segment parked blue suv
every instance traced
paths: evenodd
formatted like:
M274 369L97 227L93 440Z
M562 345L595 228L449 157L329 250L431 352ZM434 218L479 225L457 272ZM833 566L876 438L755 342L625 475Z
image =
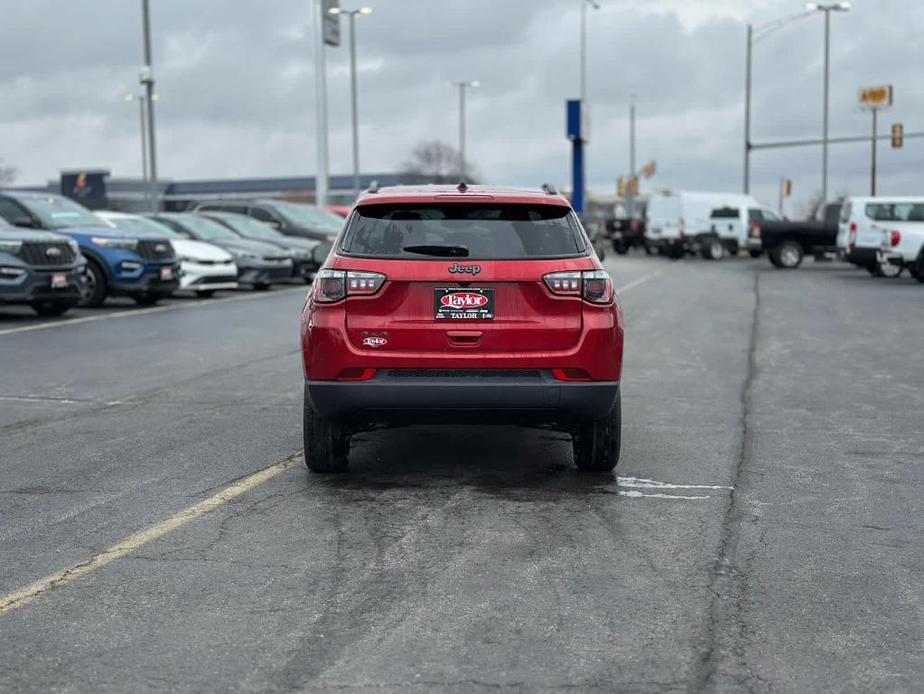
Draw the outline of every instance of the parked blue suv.
M0 217L0 306L7 304L19 304L31 306L40 316L60 316L79 302L83 294L85 261L79 252L76 242L64 236L47 232L14 228Z
M86 276L86 292L83 306L100 306L108 295L127 295L140 305L152 305L178 288L178 259L169 240L149 232L121 230L108 225L84 207L62 196L40 193L0 191L0 217L18 227L49 230L65 235L76 241L87 261Z

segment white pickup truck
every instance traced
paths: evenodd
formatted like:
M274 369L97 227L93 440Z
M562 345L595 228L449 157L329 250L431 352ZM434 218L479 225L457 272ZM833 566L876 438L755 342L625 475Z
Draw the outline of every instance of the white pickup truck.
M898 203L879 203L884 209L879 210L877 225L880 229L881 238L880 263L908 269L911 275L920 282L924 284L924 199L918 202Z

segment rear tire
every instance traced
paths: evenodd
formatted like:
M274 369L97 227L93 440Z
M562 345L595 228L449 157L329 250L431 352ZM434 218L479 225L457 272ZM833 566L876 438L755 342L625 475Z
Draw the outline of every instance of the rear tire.
M263 283L259 284L254 284L252 288L256 291L266 291L270 289L271 285L272 284L266 283Z
M870 273L875 277L882 278L897 278L903 273L903 267L889 263L881 263L877 262L868 268Z
M310 471L316 473L326 473L345 472L348 468L349 437L336 420L319 416L312 407L308 398L306 385L303 409L303 435L305 462Z
M580 471L599 472L613 471L619 460L621 444L621 392L617 398L611 413L605 418L582 423L573 434L573 450L575 465Z
M795 269L799 267L804 257L804 252L800 244L794 241L785 241L769 251L770 259L774 266L782 269Z
M711 237L704 240L701 250L701 255L703 259L710 260L721 260L726 252L723 245L719 239L715 237Z
M921 283L924 283L924 250L921 253L909 269L910 273L914 279Z
M215 290L202 290L196 292L197 298L204 299L213 297L215 293Z
M98 262L88 257L86 269L86 287L84 296L80 303L81 306L94 308L102 306L106 298L107 290L107 280L105 272Z

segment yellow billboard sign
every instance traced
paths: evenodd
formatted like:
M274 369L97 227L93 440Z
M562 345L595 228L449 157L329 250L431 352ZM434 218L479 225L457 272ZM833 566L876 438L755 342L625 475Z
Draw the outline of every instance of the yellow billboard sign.
M859 89L859 106L864 109L879 109L891 107L893 98L893 90L892 85L881 85Z

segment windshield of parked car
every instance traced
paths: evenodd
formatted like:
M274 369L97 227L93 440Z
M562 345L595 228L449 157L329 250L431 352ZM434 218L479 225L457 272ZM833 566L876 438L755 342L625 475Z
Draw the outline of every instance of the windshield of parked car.
M209 241L232 241L241 240L240 236L221 224L213 220L193 215L187 215L179 219L178 223L198 239Z
M327 229L338 233L343 224L343 218L311 205L281 202L276 202L273 206L290 223L314 229Z
M221 223L223 223L236 233L242 236L264 239L272 241L279 241L284 235L265 224L247 216L228 215L220 217Z
M866 216L875 221L906 222L924 222L924 203L895 203L885 202L883 203L871 203L866 205Z
M385 204L358 207L351 219L342 249L345 253L363 256L413 258L419 259L426 256L465 257L473 259L501 259L546 258L577 256L586 252L580 228L569 208L555 205L503 204Z
M64 197L52 196L19 199L20 204L27 208L41 223L44 228L53 229L88 227L106 227L107 225L103 220L82 206Z
M180 239L184 238L183 236L171 228L159 222L148 218L137 216L115 216L113 217L105 217L106 221L112 224L119 229L137 232L149 232L153 235L159 235L174 239Z

